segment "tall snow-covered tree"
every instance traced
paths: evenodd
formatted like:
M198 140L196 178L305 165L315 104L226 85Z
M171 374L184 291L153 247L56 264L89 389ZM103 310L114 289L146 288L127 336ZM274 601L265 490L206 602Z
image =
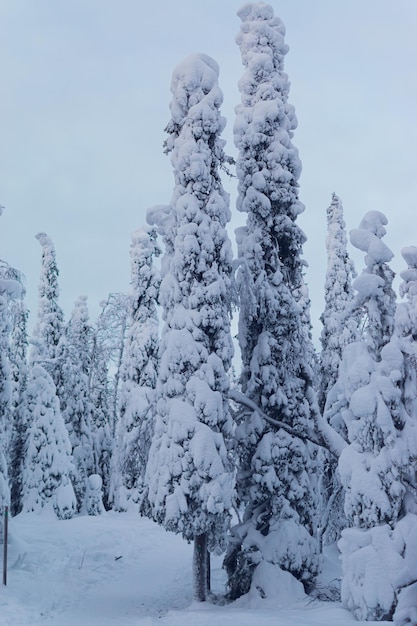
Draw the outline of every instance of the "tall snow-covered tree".
M394 326L394 319L396 303L396 295L392 287L394 273L387 263L393 258L393 254L382 240L386 232L387 217L379 211L370 211L364 217L358 229L353 229L350 233L351 242L358 249L367 253L365 257L365 267L360 276L355 279L353 285L357 293L354 305L364 316L364 334L370 352L378 361L382 347L391 339Z
M93 338L92 359L90 369L89 384L91 407L91 418L93 442L94 473L100 475L102 480L103 502L105 509L110 508L110 493L111 471L112 459L114 447L114 437L112 431L112 412L109 386L108 365L105 353L96 342L97 337L94 332Z
M14 516L21 511L22 477L22 471L24 456L24 446L27 432L26 397L25 393L28 375L27 354L28 343L27 334L27 326L28 312L23 299L19 298L13 305L13 328L10 340L9 355L12 377L12 428L9 451L9 466L11 497L11 511Z
M398 522L403 516L411 466L415 463L415 439L414 428L401 397L404 378L404 359L398 339L394 334L395 296L392 287L393 273L388 265L393 255L382 239L387 221L384 215L374 210L365 216L358 229L351 231L351 242L365 253L365 270L354 282L354 288L358 290L357 303L364 308L368 316L365 341L352 343L346 347L339 371L339 379L331 393L337 400L332 408L341 414L347 430L348 446L342 451L339 461L339 472L345 491L345 512L350 528L345 530L339 543L343 564L342 600L358 619L390 619L396 603L396 592L392 574L400 564L400 551L393 534Z
M61 368L62 360L59 356L60 349L59 345L63 334L64 318L63 312L58 303L59 293L58 277L59 273L57 265L55 247L49 236L44 233L39 233L35 236L42 248L41 270L39 286L39 294L37 320L31 340L32 346L30 357L30 363L40 363L50 373L59 394L62 382Z
M158 333L159 325L156 306L160 282L159 274L154 265L154 256L161 254L156 241L157 232L153 229L141 229L132 234L131 257L131 284L132 288L130 317L121 367L121 379L120 404L113 478L113 502L116 509L122 510L128 508L128 502L138 504L144 488L144 477L148 454L154 429L152 409L155 398L155 389L157 377L159 340Z
M318 398L320 410L324 411L328 394L337 380L339 367L345 346L359 339L359 313L353 310L354 292L352 282L357 275L347 250L347 241L342 202L337 195L333 194L331 203L327 210L327 235L326 239L327 261L327 268L325 282L325 306L321 319L323 326L320 339L322 348L320 356ZM343 512L344 497L337 470L337 459L329 453L323 457L323 468L319 492L322 496L321 510L320 537L324 543L332 543L339 538L341 530L347 525ZM338 412L331 425L346 438L346 428Z
M65 424L61 414L55 386L50 375L41 365L35 363L30 370L26 393L29 428L25 452L25 459L23 471L23 511L28 512L35 512L39 513L45 510L53 511L59 519L67 519L73 516L76 510L76 500L71 480L72 467L71 460L71 446Z
M12 434L12 422L13 378L10 360L10 336L12 329L11 303L22 296L22 287L18 279L18 272L2 261L0 265L0 541L3 536L3 515L4 507L10 506L9 461L9 447Z
M407 265L407 269L403 270L400 274L403 281L400 285L400 295L405 301L398 303L395 318L395 334L398 336L404 358L404 383L402 387L402 399L408 414L417 418L417 249L414 245L402 249L401 253Z
M60 397L62 414L67 427L72 447L74 470L73 482L79 510L83 505L88 476L95 472L94 463L91 417L92 409L89 391L89 373L91 350L91 338L92 330L90 324L86 297L82 296L76 302L65 332L65 340L62 347L64 358L64 362L62 366L63 379Z
M163 309L164 326L160 349L161 358L158 375L155 430L146 471L147 495L153 517L167 529L181 534L187 540L194 541L194 591L196 599L204 602L207 592L207 546L211 551L222 545L229 522L232 499L232 469L228 453L232 424L228 403L229 382L227 375L233 352L230 330L230 322L232 255L226 225L230 217L227 195L222 187L219 170L225 162L224 141L219 137L225 123L219 112L223 96L218 85L218 65L211 57L201 54L186 58L174 71L172 81L171 120L167 127L166 153L171 153L175 184L170 207L152 213L165 242L165 254L162 260L162 279L160 299Z
M358 321L358 316L353 314L352 309L354 294L352 283L356 275L353 263L349 256L347 249L347 240L342 203L337 195L333 194L331 203L327 210L327 235L326 239L327 261L327 268L325 282L325 308L321 317L323 327L320 339L322 348L320 359L320 388L318 397L320 409L324 410L327 393L337 380L338 370L344 347L359 338Z
M365 253L365 267L360 275L353 281L353 287L356 293L352 304L352 311L356 312L362 321L363 331L355 345L349 352L368 352L377 362L380 358L380 353L383 346L390 340L394 327L395 306L396 296L392 286L394 275L388 263L394 255L382 240L386 232L385 226L387 222L386 216L378 211L370 211L365 216L357 229L353 229L350 233L351 241L354 246ZM340 432L344 430L345 440L347 437L347 427L342 415L348 404L347 396L355 390L346 391L343 387L348 376L344 366L340 362L338 379L333 387L327 394L327 401L324 414L326 421ZM361 369L359 366L355 384L357 388L364 383L365 378L361 375ZM356 348L357 343L362 347Z
M417 418L417 247L411 246L402 249L401 253L408 267L399 274L404 281L400 284L400 295L405 300L397 305L394 333L398 340L399 347L403 356L404 371L402 387L402 400L412 427L408 431L407 436L409 464L405 484L406 489L403 505L403 519L396 525L394 538L398 543L398 550L402 557L398 575L394 581L398 602L394 616L395 626L411 626L417 623L417 570L416 566L417 532L417 426L416 422Z
M96 324L93 341L92 374L94 378L94 371L102 370L104 359L107 366L107 371L113 373L113 377L109 381L107 390L110 411L108 419L111 435L115 437L119 408L119 402L121 379L121 374L126 334L128 330L130 301L129 295L122 293L110 293L106 301L102 302L102 310Z
M2 539L3 527L3 511L5 506L9 506L10 502L10 491L7 458L9 437L11 418L11 410L12 390L10 365L7 357L8 353L8 345L10 328L8 319L7 298L2 290L0 293L0 513L1 517L0 526L0 540ZM2 286L0 278L0 291Z
M304 208L298 197L298 182L301 166L297 150L292 143L293 132L297 125L294 109L288 102L289 82L284 70L284 57L289 49L284 41L285 27L268 4L245 4L238 14L243 24L236 41L240 47L245 71L239 83L241 103L236 109L234 136L239 153L237 163L238 189L237 208L247 214L246 226L237 231L239 266L237 277L241 304L238 335L242 356L242 391L256 409L241 411L237 434L239 465L237 477L237 495L244 508L243 521L234 527L225 565L228 572L230 596L235 598L249 591L267 596L274 584L278 584L283 570L287 570L308 585L313 580L318 568L317 543L314 537L314 508L311 477L313 466L312 451L304 440L304 433L311 427L311 402L317 403L312 387L312 370L306 290L303 274L302 246L306 238L295 221ZM280 427L283 422L293 433Z

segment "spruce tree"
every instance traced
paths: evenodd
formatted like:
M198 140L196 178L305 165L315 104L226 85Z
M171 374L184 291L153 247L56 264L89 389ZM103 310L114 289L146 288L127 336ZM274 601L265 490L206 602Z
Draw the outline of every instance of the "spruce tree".
M8 345L10 328L8 317L8 307L7 296L2 289L2 281L0 278L0 513L1 517L0 522L0 540L2 540L3 526L3 515L4 507L10 505L10 491L7 459L11 420L11 405L12 395L11 372L10 365L8 359Z
M115 439L119 410L119 403L122 367L126 335L128 330L130 303L130 296L124 293L110 293L105 301L101 303L102 309L98 319L93 337L92 376L103 368L103 360L106 364L108 373L112 372L113 376L109 378L107 387L109 412L108 421L111 436ZM100 379L102 380L103 372L101 372Z
M353 341L359 340L358 316L354 316L352 310L354 295L352 283L356 275L354 267L347 250L347 239L343 214L343 207L341 201L336 194L333 194L331 203L327 210L327 235L326 239L327 261L327 267L325 283L325 308L321 318L323 326L320 339L322 348L320 358L320 376L319 407L323 412L328 391L337 380L338 370L344 347Z
M37 320L31 340L32 346L30 357L30 363L41 363L51 376L59 396L62 383L60 349L59 345L62 338L64 322L63 312L58 303L59 293L58 277L59 273L57 265L55 247L49 236L44 233L39 233L35 236L42 248L41 270L39 286L39 294Z
M394 616L394 622L396 626L405 626L415 624L417 615L417 584L415 559L417 542L417 471L417 436L416 432L417 406L417 247L411 246L402 249L401 253L408 267L399 274L404 281L400 284L400 296L405 299L397 305L394 334L398 339L398 344L403 356L404 371L402 389L402 401L409 417L407 424L408 428L404 434L404 438L407 442L409 462L408 471L405 475L405 492L403 504L403 519L396 525L394 538L397 542L398 550L401 554L402 558L399 569L399 575L395 576L395 581L398 602Z
M339 379L331 393L337 400L331 410L340 412L346 427L348 446L342 451L339 461L339 472L345 491L345 512L350 528L344 530L339 544L343 561L342 601L358 619L377 620L391 618L396 602L396 587L392 574L399 567L401 559L398 541L394 537L397 525L403 516L410 470L416 454L413 418L407 413L402 396L405 369L404 358L397 336L393 334L395 317L395 294L392 288L393 273L388 264L393 255L382 239L385 233L386 216L377 211L371 211L363 219L359 228L351 231L351 242L365 253L365 269L354 282L354 288L358 291L355 302L367 312L366 334L363 342L354 342L346 347L339 370ZM375 580L376 568L380 570L377 584ZM390 567L382 567L383 563L390 563Z
M4 262L0 262L0 269L0 541L2 541L3 533L4 508L10 506L10 485L9 480L10 448L13 426L12 416L13 404L13 374L10 359L10 337L13 326L13 316L12 312L13 304L21 298L24 292L21 282L21 274ZM0 215L2 208L0 205Z
M110 509L111 470L114 442L114 438L111 431L111 405L109 387L108 365L104 353L98 347L94 347L95 339L93 335L92 363L91 363L89 381L89 387L91 407L91 418L93 442L94 473L100 475L102 480L103 502L105 509Z
M365 267L360 276L355 279L353 285L357 293L354 303L354 307L361 312L364 318L364 336L370 352L378 361L382 347L389 341L393 333L396 302L396 295L392 287L394 273L387 263L393 258L393 254L387 247L382 240L386 232L387 217L379 211L370 211L364 217L358 229L353 229L350 233L351 243L360 250L367 253L365 257Z
M9 453L11 500L11 511L14 516L21 511L22 483L22 471L24 456L24 445L26 440L28 427L26 405L26 387L28 374L27 353L28 344L27 329L28 312L23 299L19 299L14 302L13 309L13 328L10 339L9 356L12 378L12 428Z
M273 592L274 581L266 589L265 582L272 579L278 584L281 569L288 570L307 585L311 583L318 569L317 545L314 536L314 507L311 476L313 469L312 451L303 439L311 424L311 402L316 402L312 386L312 348L310 340L306 289L303 276L302 246L306 238L295 221L304 208L298 197L298 181L301 169L298 153L291 140L297 124L294 108L288 103L289 83L284 70L284 57L289 49L284 41L285 27L269 5L249 3L238 12L242 22L237 42L240 47L245 71L239 83L241 103L236 109L237 116L234 129L235 143L239 151L237 163L238 187L237 208L247 214L246 226L237 232L239 264L237 278L241 304L238 335L242 356L241 390L257 409L241 411L236 435L238 456L237 495L244 510L243 521L234 528L225 563L231 599L251 590L264 597ZM281 428L280 423L287 425L294 435Z
M218 84L218 66L211 57L201 54L186 58L174 71L171 86L172 95L171 108L172 118L167 127L166 153L170 153L174 172L175 186L170 207L154 212L153 216L163 235L165 254L162 260L162 280L160 298L163 309L164 326L161 344L161 358L158 375L155 430L146 471L147 498L155 520L194 543L194 593L197 600L205 601L207 592L207 551L222 547L229 522L232 491L232 469L228 453L232 424L228 403L229 384L227 375L233 352L230 330L230 311L232 256L226 226L229 219L228 197L221 184L220 169L225 162L224 143L220 138L225 122L218 111L223 99Z
M45 369L38 364L34 364L30 371L27 387L27 405L29 428L25 451L25 459L23 471L23 511L28 512L34 512L39 513L45 510L53 511L59 519L67 519L73 516L76 510L76 501L71 479L72 468L71 459L71 446L61 413L55 387L51 377Z
M61 408L63 417L67 427L72 447L74 470L73 482L78 504L78 510L82 508L86 489L88 476L95 472L93 453L93 441L91 419L92 408L89 391L89 374L91 350L91 338L92 330L89 324L89 318L86 297L82 296L77 300L65 331L65 341L62 345L62 352L64 356L64 362L62 366L63 379L61 393Z
M129 501L138 505L144 488L144 477L147 459L154 428L151 410L155 399L155 389L157 376L159 340L158 335L158 319L156 307L160 281L159 274L153 264L154 256L160 253L156 240L156 230L145 229L135 232L132 237L131 256L131 283L132 289L129 327L126 336L121 373L120 411L117 432L117 444L114 467L114 492L113 497L114 507L120 510L126 509Z
M357 276L347 250L347 240L342 203L336 194L333 194L331 203L327 210L327 235L326 239L327 267L325 282L325 308L320 319L323 325L320 339L322 348L320 356L318 401L321 412L327 409L327 415L332 407L326 406L326 400L329 392L337 381L339 367L345 346L359 339L359 314L353 310L354 291L351 281ZM321 482L319 491L322 495L320 533L323 544L332 543L340 537L340 532L347 525L343 510L344 496L337 470L337 459L330 454L325 454L322 460ZM346 439L346 426L336 410L331 425Z

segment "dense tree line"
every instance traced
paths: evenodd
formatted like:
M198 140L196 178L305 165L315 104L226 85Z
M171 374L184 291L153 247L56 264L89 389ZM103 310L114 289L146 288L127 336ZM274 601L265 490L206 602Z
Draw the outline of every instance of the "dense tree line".
M171 159L174 181L171 202L148 210L148 225L132 234L130 293L110 294L96 323L90 323L86 297L79 297L67 322L59 303L59 274L53 241L44 233L36 235L42 250L37 321L29 339L22 275L2 261L0 270L0 510L9 505L12 513L52 511L62 520L77 514L99 515L106 509L135 510L194 543L194 596L202 602L210 595L210 553L224 551L229 601L248 593L268 599L287 578L296 577L314 597L322 547L337 540L343 563L341 599L359 620L394 619L398 625L417 624L417 587L413 550L417 536L417 248L410 246L401 250L405 261L399 300L393 288L392 253L383 240L388 219L379 211L370 211L350 234L351 244L365 254L363 269L358 276L349 255L342 202L334 193L327 211L327 256L320 354L313 349L303 247L306 237L296 222L304 208L299 198L300 159L293 140L297 122L283 65L287 49L284 26L268 4L254 2L240 9L241 28L237 40L244 66L234 128L237 163L225 153L218 64L204 53L188 57L173 71L171 112L164 149ZM221 178L236 165L237 205L247 223L236 231L238 254L234 260L227 228L230 217L229 199ZM232 373L233 344L230 329L232 309L238 310L238 341L242 367L237 384Z

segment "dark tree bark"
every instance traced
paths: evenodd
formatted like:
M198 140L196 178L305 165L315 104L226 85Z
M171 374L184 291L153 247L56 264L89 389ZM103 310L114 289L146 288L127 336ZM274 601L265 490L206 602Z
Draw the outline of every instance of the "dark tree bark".
M204 533L195 537L194 540L193 565L194 598L196 601L203 602L207 600L208 578L208 561L207 538L207 534Z

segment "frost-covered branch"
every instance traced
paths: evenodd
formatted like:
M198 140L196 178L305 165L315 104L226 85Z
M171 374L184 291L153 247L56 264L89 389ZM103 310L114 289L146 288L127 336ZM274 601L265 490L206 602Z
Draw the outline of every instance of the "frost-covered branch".
M321 446L325 446L324 438L322 439L318 438L314 433L301 433L284 422L273 418L264 413L260 407L243 393L235 389L231 389L229 392L229 398L237 403L257 412L264 420L275 426L284 430L289 434L304 440L307 440L316 445Z
M311 415L313 419L320 437L321 443L334 457L339 458L342 451L346 448L347 444L341 435L324 419L319 410L316 398L313 390L310 386L306 391L306 396L311 408Z

